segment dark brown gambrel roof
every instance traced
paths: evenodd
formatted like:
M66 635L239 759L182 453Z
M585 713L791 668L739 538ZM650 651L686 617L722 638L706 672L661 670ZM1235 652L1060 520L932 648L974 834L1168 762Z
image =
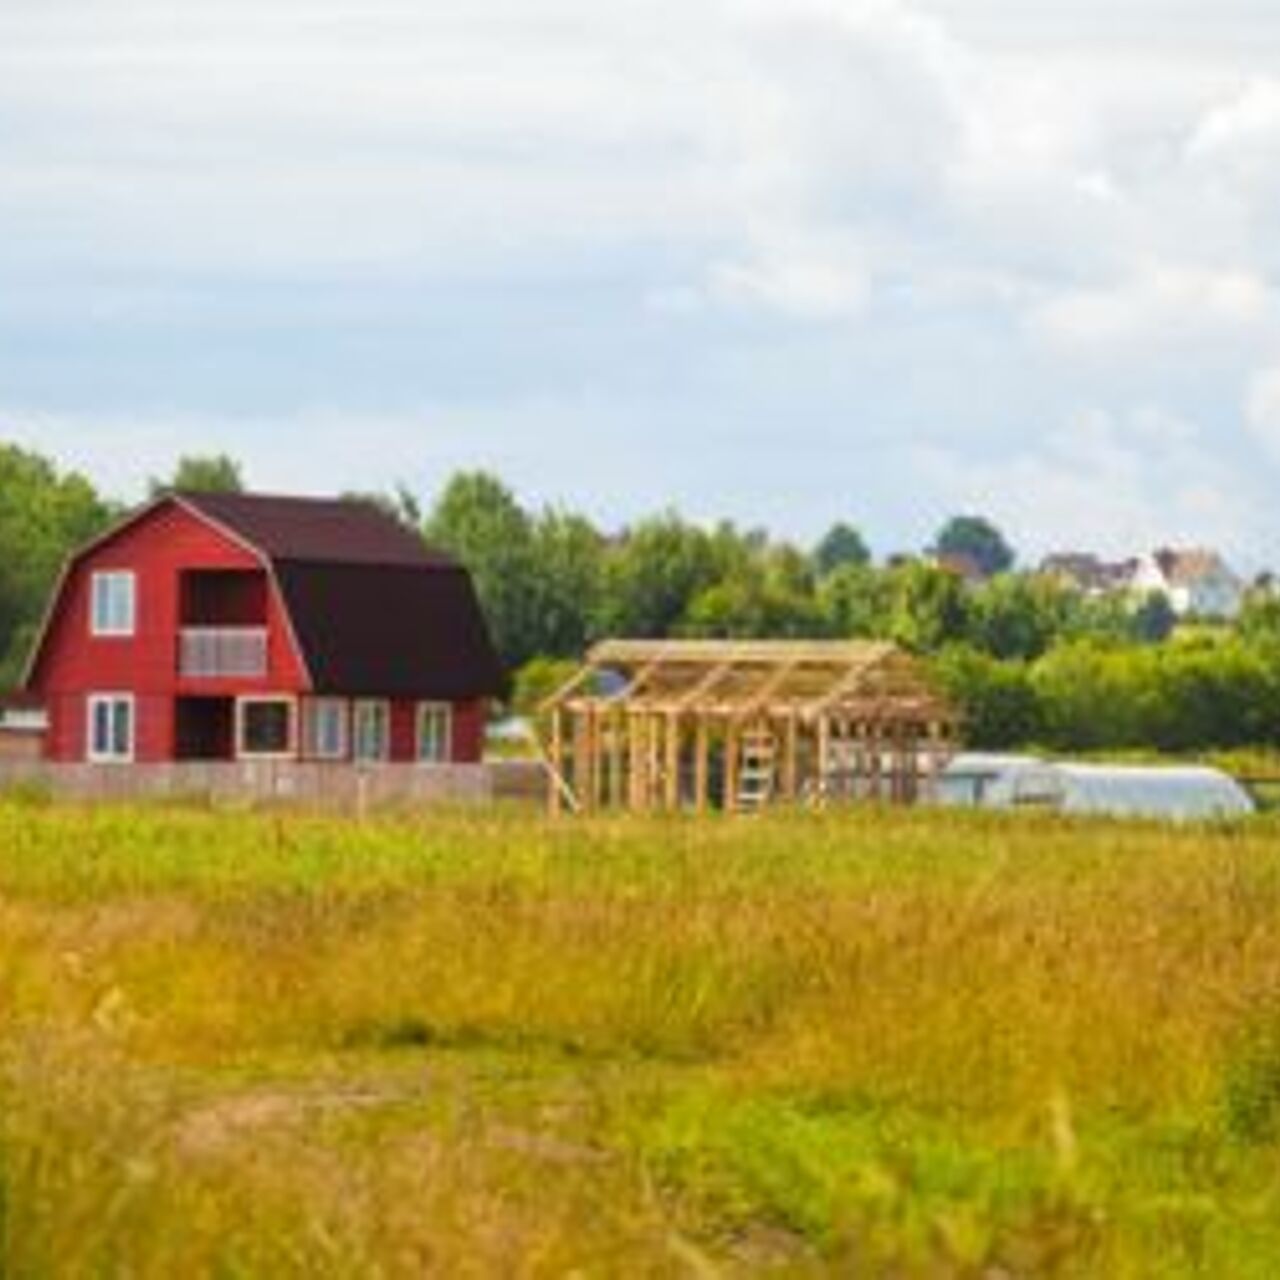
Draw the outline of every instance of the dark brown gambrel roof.
M469 573L450 556L428 548L418 534L369 503L353 500L328 500L251 495L181 493L177 499L258 550L271 564L316 692L348 696L408 697L449 700L501 695L505 681Z
M445 553L429 549L417 533L368 501L287 497L234 493L181 493L174 495L182 502L238 535L272 560L419 566L452 566L457 563Z
M449 700L501 694L504 680L468 573L459 566L432 567L291 561L275 561L275 574L317 692L354 696L410 697Z

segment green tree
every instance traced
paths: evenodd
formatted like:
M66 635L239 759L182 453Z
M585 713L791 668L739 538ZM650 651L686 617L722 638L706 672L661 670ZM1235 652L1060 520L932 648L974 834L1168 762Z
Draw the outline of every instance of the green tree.
M964 739L970 747L987 750L1021 748L1036 742L1042 733L1040 704L1032 685L1029 667L1024 662L1002 661L968 647L958 646L947 649L936 661L934 669L940 684L962 714Z
M0 445L0 687L8 687L17 682L62 564L73 550L99 533L118 511L99 496L89 481L77 473L60 473L47 458L11 445Z
M1143 643L1160 644L1169 638L1176 629L1178 618L1167 596L1162 592L1157 591L1148 594L1131 616L1131 627L1134 637Z
M723 535L719 540L671 512L635 525L610 547L604 566L604 587L600 610L601 633L639 638L660 638L674 633L694 598L720 580L725 548Z
M240 464L225 453L206 455L185 455L180 458L170 479L164 480L154 477L149 481L150 496L155 497L167 492L243 492L245 487Z
M889 572L876 570L868 566L850 563L836 569L822 580L818 592L818 602L828 630L833 635L844 637L881 638L889 635L892 607L892 579Z
M341 494L343 500L366 503L415 531L420 531L423 527L425 518L420 501L407 485L399 482L390 492L346 491Z
M984 517L973 515L960 515L950 519L939 532L932 550L937 555L967 556L979 567L984 576L990 577L1010 570L1015 562L1015 554L997 527Z
M829 623L815 595L802 557L797 565L793 549L782 548L742 568L700 593L689 605L680 628L682 634L701 637L765 639L817 638L829 633Z
M604 576L605 539L585 517L550 508L537 517L532 533L536 601L530 643L540 654L576 659L594 637L593 628L600 613Z
M1280 643L1280 596L1272 587L1249 592L1241 613L1236 622L1236 628L1239 634L1248 641L1272 644Z
M1034 659L1044 653L1063 631L1072 610L1071 597L1065 589L1048 578L1000 573L973 592L969 604L969 638L975 646L996 658L1024 660Z
M969 604L967 588L954 574L920 562L906 562L888 572L890 598L886 634L905 647L919 653L935 652L945 645L963 640L968 628Z
M1032 682L1040 707L1046 744L1061 750L1093 750L1140 746L1144 744L1142 727L1145 719L1141 702L1143 688L1151 686L1139 670L1140 650L1110 648L1089 639L1059 645L1033 666Z
M814 549L813 562L819 576L826 577L834 571L847 565L864 566L870 563L871 555L867 544L859 530L844 522L839 522L831 527Z
M1243 747L1274 743L1280 736L1280 673L1271 657L1233 637L1143 649L1129 675L1140 685L1139 698L1144 715L1139 736L1144 744L1172 752Z
M517 667L538 654L537 622L539 599L532 521L507 487L493 475L482 471L456 474L446 486L433 507L425 529L428 541L455 555L471 573L498 652L508 667Z

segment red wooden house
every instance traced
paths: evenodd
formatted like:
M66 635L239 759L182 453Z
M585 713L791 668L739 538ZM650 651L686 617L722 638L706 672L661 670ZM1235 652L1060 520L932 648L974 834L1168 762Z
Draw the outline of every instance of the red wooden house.
M500 692L501 674L469 576L453 559L427 549L417 535L370 505L359 502L184 492L159 498L74 555L64 573L27 672L27 691L41 698L49 715L45 752L51 761L111 763L265 759L376 762L474 762L481 758L487 700Z

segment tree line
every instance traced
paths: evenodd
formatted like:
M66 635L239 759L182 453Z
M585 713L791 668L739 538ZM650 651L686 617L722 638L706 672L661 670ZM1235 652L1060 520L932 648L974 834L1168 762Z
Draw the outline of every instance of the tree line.
M925 553L875 560L860 529L839 522L811 547L725 521L709 528L667 510L615 531L604 531L583 514L558 507L530 510L496 475L469 471L454 476L427 508L404 486L391 493L349 495L375 503L469 566L519 704L531 703L598 637L871 638L892 640L925 657L966 716L968 740L975 746L1008 747L1036 743L1070 750L1145 746L1180 750L1280 744L1280 604L1266 592L1256 594L1235 626L1178 628L1167 600L1086 596L1053 578L1015 570L1016 554L992 522L971 514L947 520ZM16 682L62 559L122 510L81 475L60 473L45 457L0 445L0 686ZM230 457L183 457L170 476L152 480L150 489L242 489L243 471ZM958 559L977 571L968 578L955 570Z

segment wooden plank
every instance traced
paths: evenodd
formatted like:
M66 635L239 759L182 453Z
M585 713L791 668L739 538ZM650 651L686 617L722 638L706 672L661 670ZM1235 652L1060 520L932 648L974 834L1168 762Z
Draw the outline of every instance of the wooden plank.
M543 748L540 738L535 738L549 773L551 784L548 791L549 807L552 816L561 816L566 807L576 813L580 807L578 798L564 773L565 738L563 717L557 708L552 715L550 747Z
M828 775L830 764L830 723L826 715L819 717L818 726L818 749L817 776L818 788L817 792L819 803L824 804L827 798L828 785Z
M723 808L726 813L734 812L737 807L737 797L739 766L739 752L738 727L731 722L726 727L723 791Z
M625 714L620 709L610 715L610 728L612 755L610 775L610 804L616 809L621 808L624 802L625 791L624 786L624 739L626 719Z
M658 807L662 772L662 746L663 720L661 716L651 714L647 718L648 724L647 745L648 761L647 772L646 808L651 809Z
M647 763L647 751L643 733L644 717L638 714L630 714L628 718L629 750L629 807L636 812L642 811L645 807L644 799L646 791L645 774Z
M592 807L594 788L592 769L591 739L592 713L588 711L573 718L573 785L582 809L589 812Z
M783 794L786 801L793 803L799 798L799 747L800 723L798 715L793 714L787 718L785 734L785 749L783 769Z
M837 641L628 640L616 639L603 641L592 647L587 656L587 661L598 668L625 668L654 663L696 666L729 662L766 665L785 661L821 665L844 666L854 662L872 662L902 652L889 642L861 640Z
M668 811L675 812L680 808L681 719L677 714L672 714L666 720L665 804Z
M696 811L700 814L707 812L709 795L709 725L705 716L699 716L696 729L695 756L694 802Z

